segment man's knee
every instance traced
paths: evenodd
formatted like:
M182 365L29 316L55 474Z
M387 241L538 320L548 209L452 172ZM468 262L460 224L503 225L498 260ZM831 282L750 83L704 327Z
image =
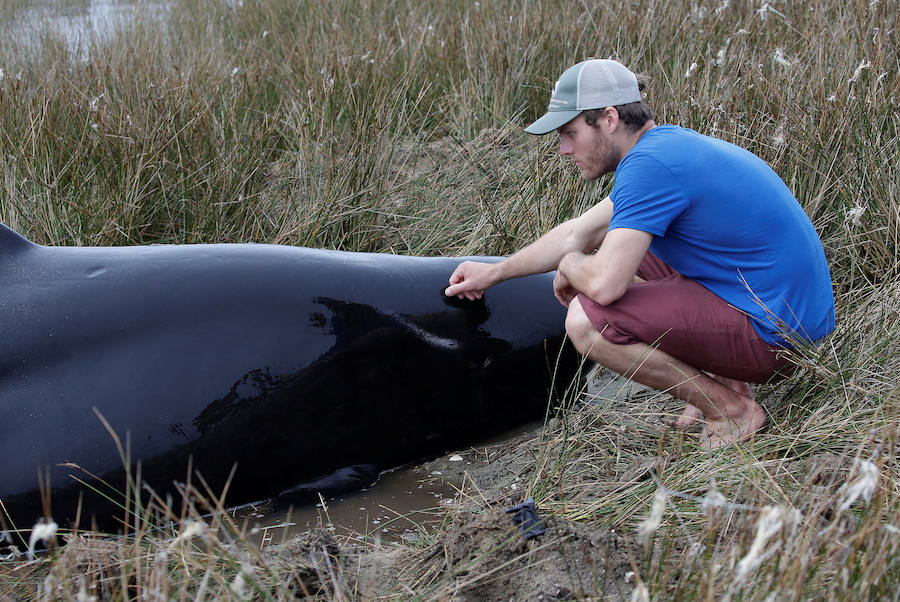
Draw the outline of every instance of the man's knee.
M569 306L565 324L567 335L577 350L583 354L588 354L597 343L601 336L586 314L577 297L571 301Z

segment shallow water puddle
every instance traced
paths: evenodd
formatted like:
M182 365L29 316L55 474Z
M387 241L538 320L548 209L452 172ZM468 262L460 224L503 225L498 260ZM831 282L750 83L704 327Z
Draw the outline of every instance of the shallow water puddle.
M271 501L260 505L246 505L230 510L238 525L246 524L255 544L263 546L281 542L308 529L322 527L333 531L338 539L398 541L414 541L440 521L443 515L441 506L453 503L459 484L446 479L440 474L428 473L418 466L400 468L383 473L375 484L363 490L325 499L325 504L320 503L291 509L276 508Z
M446 516L446 508L457 502L469 462L453 452L432 460L383 472L376 483L366 489L337 496L314 505L298 506L289 512L287 508L277 508L271 501L256 505L246 505L230 510L239 526L246 525L247 531L257 545L263 546L281 543L309 529L318 527L332 530L339 540L399 542L412 542L433 531L435 526ZM470 446L469 450L483 450L503 445L540 426L540 423L530 423ZM434 470L434 465L453 466L451 471Z

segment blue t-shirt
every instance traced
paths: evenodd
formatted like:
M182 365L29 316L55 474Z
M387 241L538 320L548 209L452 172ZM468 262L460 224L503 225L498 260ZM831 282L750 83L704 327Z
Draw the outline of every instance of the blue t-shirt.
M835 319L831 279L822 244L810 220L782 180L766 163L745 149L677 126L663 125L647 131L617 166L611 198L615 207L609 229L630 228L653 234L650 250L679 272L703 285L730 304L750 315L752 324L763 339L774 345L791 346L791 339L814 342L832 331Z

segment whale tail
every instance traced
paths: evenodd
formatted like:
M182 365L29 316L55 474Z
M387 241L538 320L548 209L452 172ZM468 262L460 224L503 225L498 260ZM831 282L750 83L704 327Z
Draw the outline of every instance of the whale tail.
M0 257L6 255L10 255L16 252L32 247L36 245L16 232L12 230L2 223L0 223Z

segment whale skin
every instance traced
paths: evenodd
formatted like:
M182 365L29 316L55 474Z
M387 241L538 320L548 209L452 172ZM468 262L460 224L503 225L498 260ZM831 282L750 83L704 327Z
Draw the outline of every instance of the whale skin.
M237 504L272 497L294 485L354 465L389 468L452 449L541 417L576 375L579 361L564 339L565 310L554 298L550 273L508 281L490 289L483 300L475 302L444 297L443 288L460 258L418 257L323 250L267 244L213 244L116 247L57 247L34 244L0 223L0 494L4 520L25 528L43 513L37 471L49 478L50 512L57 521L72 521L80 504L82 517L113 526L123 515L121 504L128 472L162 497L177 493L176 483L201 477L214 493L227 489L227 502Z

